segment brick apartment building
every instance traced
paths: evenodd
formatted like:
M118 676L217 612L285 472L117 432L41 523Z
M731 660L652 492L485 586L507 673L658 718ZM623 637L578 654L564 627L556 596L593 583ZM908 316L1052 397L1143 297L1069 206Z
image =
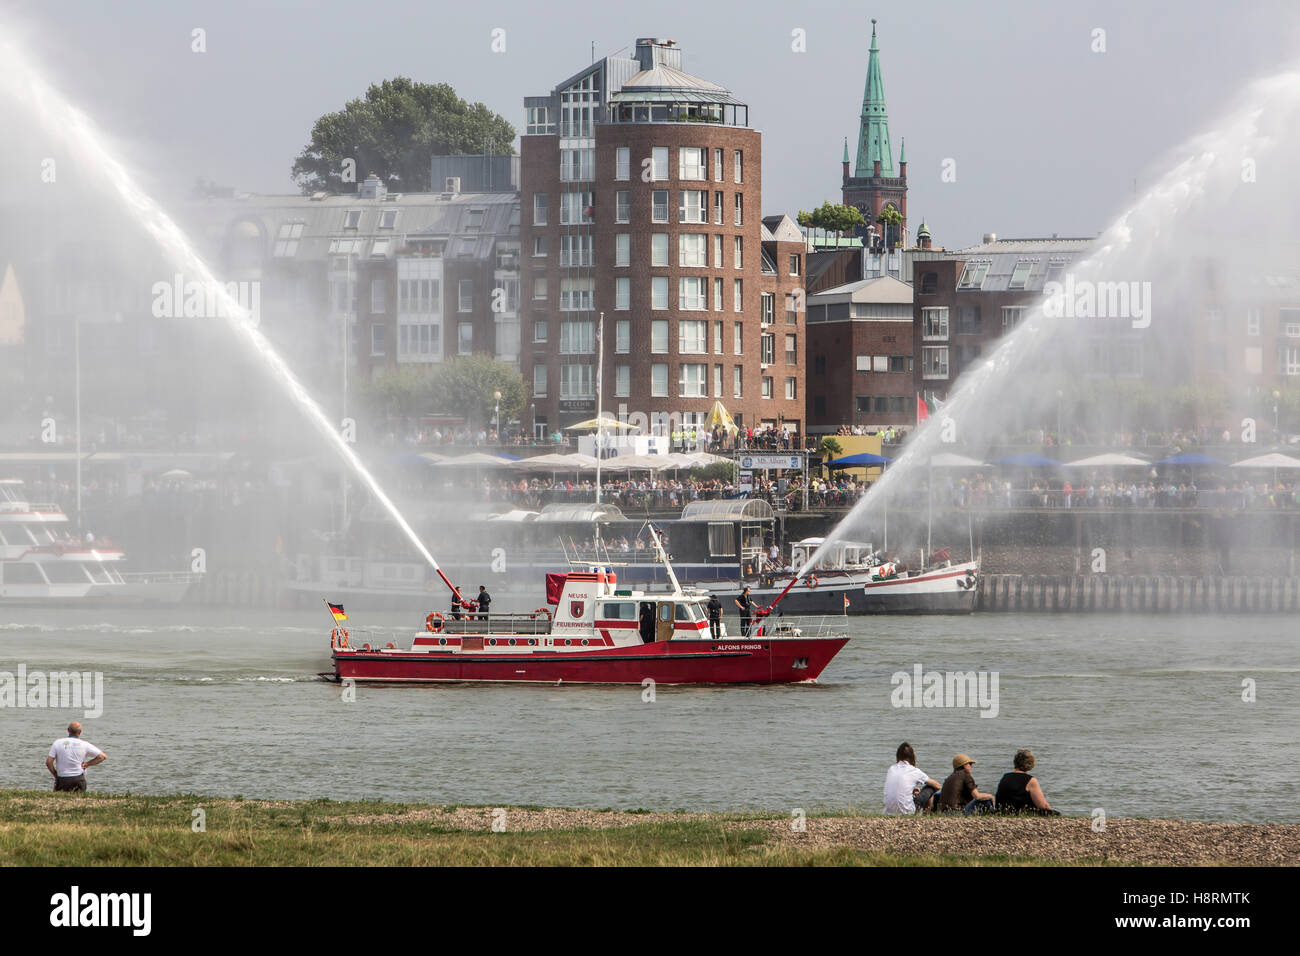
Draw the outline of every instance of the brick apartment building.
M523 331L522 369L531 391L533 427L541 435L593 416L596 410L597 320L604 313L603 407L607 413L667 430L673 421L700 422L719 400L740 424L804 429L801 313L784 309L787 294L798 308L804 268L802 239L779 219L765 227L761 214L761 135L749 126L748 107L724 88L682 71L681 52L672 40L638 39L633 57L602 57L560 83L548 95L525 98L527 121L521 144Z

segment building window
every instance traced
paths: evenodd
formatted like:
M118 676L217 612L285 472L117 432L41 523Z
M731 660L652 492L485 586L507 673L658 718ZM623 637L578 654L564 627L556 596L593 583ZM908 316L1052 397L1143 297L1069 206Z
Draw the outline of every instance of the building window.
M718 398L722 398L723 376L723 366L719 364L713 366L713 397Z
M1279 323L1285 336L1290 337L1300 337L1300 310L1294 309L1279 309Z
M425 356L434 354L434 344L439 331L439 325L423 324L400 324L399 329L399 356Z
M594 397L593 373L593 366L589 364L568 364L560 366L561 376L560 400L587 399Z
M625 354L630 353L630 326L631 324L629 320L617 320L615 328L616 353Z
M701 190L681 190L679 194L679 223L707 223L707 191Z
M738 399L742 398L743 367L736 364L733 368L733 398Z
M533 237L533 250L532 255L535 257L545 257L547 254L547 237L544 235L537 235Z
M548 224L548 195L544 193L536 193L533 198L533 224L536 226L543 226Z
M592 222L592 193L588 191L581 192L567 192L562 194L560 225L571 225L588 224Z
M891 373L905 373L912 371L912 357L904 355L893 355L888 357L888 371Z
M707 180L707 152L704 148L684 147L679 147L679 178L683 180Z
M1284 348L1284 374L1288 376L1295 376L1300 375L1300 348L1290 347Z
M361 211L357 210L350 210L346 212L344 230L358 230L361 216Z
M438 278L426 278L432 272L427 267L435 264L425 259L401 259L398 264L398 312L405 314L437 314L441 313L440 284Z
M743 354L742 350L743 338L743 322L733 322L733 354L738 356Z
M372 279L370 288L371 296L370 310L372 314L382 314L387 311L386 300L386 280L382 279Z
M548 291L548 283L547 276L535 276L533 282L533 299L536 301L543 301L547 299Z
M536 344L544 344L548 342L548 322L545 320L535 320L533 323L533 342Z
M797 326L798 322L798 316L801 293L787 294L785 298L786 318L786 322L787 326Z
M682 320L679 324L679 354L707 354L708 321Z
M685 311L702 311L707 309L707 294L708 280L704 277L679 277L679 296L678 309Z
M722 248L723 236L715 234L713 238L713 267L717 269L724 269Z
M651 267L668 267L668 256L669 238L668 234L654 233L651 237Z
M990 267L990 263L980 263L972 262L966 264L956 287L963 290L980 289Z
M595 350L594 339L594 321L588 320L566 320L559 323L561 332L559 353L563 355L578 355L593 354Z
M733 312L743 312L743 280L739 278L733 279Z
M277 235L274 251L274 257L295 257L304 227L304 222L288 222L280 225Z
M668 397L668 364L653 364L651 367L651 397Z
M929 295L936 294L938 290L938 274L935 272L926 272L921 276L920 289L920 294Z
M593 265L593 236L587 235L564 235L560 237L560 243L559 266L564 267L587 267Z
M765 326L774 324L775 293L760 293L761 313L761 324Z
M760 337L760 363L764 366L768 366L775 363L774 352L775 354L775 335L771 333L763 333Z
M734 182L738 184L743 183L743 150L735 150L733 158L734 160Z
M621 277L615 279L615 309L621 311L630 309L630 279L625 277Z
M743 226L743 195L737 192L734 196L734 226Z
M785 334L785 364L794 365L798 363L797 342L797 336L793 334Z
M948 307L931 307L922 309L922 330L924 339L947 339L949 330L948 323Z
M949 373L948 352L948 347L924 346L922 350L922 374L924 378L931 378L946 379Z
M668 309L668 277L651 277L651 310L664 310Z
M594 179L594 149L561 150L560 181L590 181Z
M799 276L801 273L801 256L798 254L793 254L789 256L790 274L792 276Z
M1008 289L1019 290L1025 289L1033 265L1032 261L1021 261L1016 264L1014 268L1008 284Z
M679 397L708 397L707 387L708 381L708 364L680 364L679 369Z
M616 149L616 165L615 180L630 180L630 148L626 147L620 147Z
M536 398L543 398L547 396L547 368L543 365L535 365L533 369L533 396Z
M1025 307L1002 307L1002 330L1004 334L1014 330L1019 324L1024 315Z
M668 154L669 152L667 147L652 147L652 179L656 181L665 180L669 179L668 166Z
M764 399L773 399L773 378L769 376L761 376L761 397Z
M615 371L616 375L615 380L615 397L630 397L630 366L626 365L618 365Z
M959 315L957 333L961 335L979 334L982 330L982 322L980 305L961 305L959 309Z
M679 239L679 265L683 267L693 267L704 268L708 266L707 255L707 234L680 234Z
M719 225L723 225L724 205L724 193L720 191L715 191L713 205L713 223Z
M668 204L669 190L652 190L652 222L660 223L664 223L668 222Z
M630 264L630 234L616 234L616 244L615 267L628 267Z
M796 400L796 379L793 377L787 377L785 380L785 398L788 400Z
M615 222L621 224L625 224L630 222L630 191L626 190L618 190L616 193L616 215Z
M382 324L376 324L371 327L371 356L374 357L384 356L386 343L386 326Z
M592 309L592 299L595 279L591 278L583 279L561 279L560 300L560 311L588 311Z
M722 148L714 148L713 153L713 176L714 180L720 182L724 181L723 162L723 157L724 153Z
M714 295L714 311L724 311L724 280L719 277L713 279Z
M461 279L458 283L458 312L469 312L473 311L473 279Z
M669 349L669 324L667 320L651 320L651 352L657 354L667 354Z
M1246 318L1247 335L1252 336L1259 336L1261 333L1261 310L1257 309L1247 309Z
M734 268L739 270L743 268L743 237L739 236L733 237L734 257Z
M468 355L473 353L473 324L469 322L463 322L458 324L458 354L463 355Z

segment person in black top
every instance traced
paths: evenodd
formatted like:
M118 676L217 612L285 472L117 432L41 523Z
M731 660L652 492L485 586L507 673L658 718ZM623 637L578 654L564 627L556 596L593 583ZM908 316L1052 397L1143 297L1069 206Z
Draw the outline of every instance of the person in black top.
M479 617L480 620L486 620L489 612L492 599L490 595L486 590L485 586L480 585L477 600L477 605L480 612Z
M722 606L717 594L711 594L710 601L706 604L712 639L716 640L720 639L721 631L721 614Z
M656 632L655 607L653 603L646 602L641 604L639 630L643 643L654 643Z
M1020 749L1015 755L1013 762L1015 769L1002 777L995 792L995 805L998 812L1017 813L1034 813L1044 815L1059 815L1058 811L1053 810L1042 791L1040 784L1029 772L1036 764L1034 754L1029 749Z
M755 606L750 596L750 589L747 585L740 596L734 602L740 611L741 636L747 637Z
M453 590L451 600L450 616L452 620L458 621L462 619L461 610L461 604L458 591Z

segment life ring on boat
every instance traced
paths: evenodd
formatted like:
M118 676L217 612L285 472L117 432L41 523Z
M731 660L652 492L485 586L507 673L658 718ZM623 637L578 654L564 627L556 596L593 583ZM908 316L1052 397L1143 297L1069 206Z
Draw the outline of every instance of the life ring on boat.
M332 633L332 646L345 649L349 647L349 634L347 630L343 628L335 628Z
M432 612L426 618L426 629L432 633L439 633L444 628L445 617L442 613L436 612Z
M365 642L360 650L366 651L371 651L371 646L369 642Z
M532 619L536 619L537 615L540 614L544 615L549 622L551 619L551 613L548 607L543 606L536 609L532 612L531 617Z
M816 575L811 575L806 582L806 586L811 589L814 589L818 587L820 582Z

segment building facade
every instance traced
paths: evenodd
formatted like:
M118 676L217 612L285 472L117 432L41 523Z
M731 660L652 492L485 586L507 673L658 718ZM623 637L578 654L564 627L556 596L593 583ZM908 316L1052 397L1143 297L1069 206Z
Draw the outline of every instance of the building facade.
M721 401L739 424L803 430L802 364L784 362L784 343L763 325L764 295L780 296L801 285L802 261L797 276L789 275L790 236L766 238L761 215L761 136L749 126L748 107L722 87L682 71L681 52L671 40L639 39L633 57L604 57L557 85L549 95L524 99L528 122L521 140L521 241L523 252L523 370L532 395L530 413L535 434L549 434L594 415L597 409L598 347L605 358L600 402L607 415L624 418L644 429L670 430L677 424L703 422L714 401ZM765 275L764 242L779 266Z

